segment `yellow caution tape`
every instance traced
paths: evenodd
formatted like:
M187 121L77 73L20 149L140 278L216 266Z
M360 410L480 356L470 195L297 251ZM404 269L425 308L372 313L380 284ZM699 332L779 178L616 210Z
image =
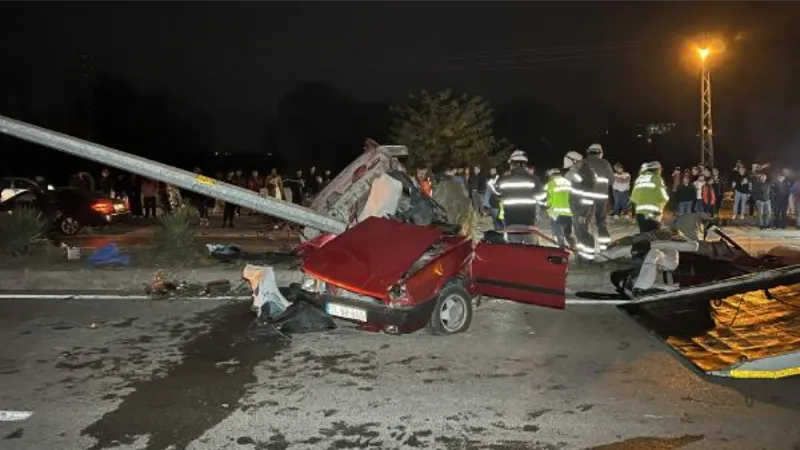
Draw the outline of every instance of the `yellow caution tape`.
M209 185L214 185L216 182L216 180L212 178L202 175L197 175L195 178L198 182Z
M800 367L789 368L776 370L742 370L738 369L730 370L729 373L730 377L742 379L777 379L791 376L800 375Z

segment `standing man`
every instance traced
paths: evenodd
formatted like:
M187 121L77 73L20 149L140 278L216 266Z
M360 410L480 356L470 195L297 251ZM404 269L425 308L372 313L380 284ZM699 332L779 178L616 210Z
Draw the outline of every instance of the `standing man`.
M613 168L614 170L614 178L612 188L614 206L613 215L614 219L627 216L629 212L628 207L630 199L630 195L631 175L625 171L621 163L616 163Z
M440 180L436 185L433 190L432 198L444 208L446 212L448 223L455 225L460 225L460 234L467 236L473 237L475 229L475 213L467 194L465 186L462 182L458 181L454 169L447 169Z
M669 199L668 195L661 177L661 164L656 161L642 164L639 175L635 181L631 196L631 201L635 206L635 216L640 233L650 232L660 228L663 210Z
M497 185L497 189L501 196L499 219L504 221L506 227L517 225L529 227L535 225L537 202L535 198L537 190L537 185L534 178L527 170L528 157L522 150L515 150L511 155L508 162L511 169L509 174L499 178ZM534 244L534 238L532 233L515 233L508 236L508 241L512 243L519 243Z
M591 213L594 202L591 197L594 173L588 169L582 155L575 151L570 151L564 156L563 167L569 171L564 176L571 184L570 203L576 240L575 246L580 259L584 261L594 261L596 253L595 241L588 228L588 217Z
M505 227L499 217L500 194L497 188L497 182L499 178L499 174L497 173L497 169L493 167L490 170L490 176L486 184L486 190L483 197L483 206L490 211L495 231L500 231Z
M546 206L548 214L551 220L551 230L556 239L559 246L564 247L568 245L571 248L575 247L575 242L572 230L572 211L570 205L570 195L572 188L570 181L564 177L559 169L554 168L547 171L548 181L542 193L537 196L537 201L541 204Z
M487 180L485 175L481 171L481 167L476 165L473 169L473 173L469 178L469 184L472 203L476 212L479 216L483 216L484 211L482 201L483 196L486 190L486 184Z
M614 179L614 172L611 165L607 160L603 158L603 149L600 144L594 143L587 150L586 165L590 171L594 173L594 183L590 189L594 212L595 222L597 229L597 241L600 251L604 251L611 240L607 225L607 214L610 182Z

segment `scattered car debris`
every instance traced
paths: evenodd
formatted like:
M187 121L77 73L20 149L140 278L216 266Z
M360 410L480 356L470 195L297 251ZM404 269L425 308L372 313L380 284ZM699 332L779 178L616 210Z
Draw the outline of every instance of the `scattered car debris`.
M641 325L655 334L683 360L699 371L709 375L739 378L780 378L800 374L800 266L795 265L771 270L757 272L726 280L644 297L618 307Z
M87 259L87 264L92 266L111 265L129 265L131 262L131 255L121 253L116 244L112 242L105 245L97 249L91 257Z

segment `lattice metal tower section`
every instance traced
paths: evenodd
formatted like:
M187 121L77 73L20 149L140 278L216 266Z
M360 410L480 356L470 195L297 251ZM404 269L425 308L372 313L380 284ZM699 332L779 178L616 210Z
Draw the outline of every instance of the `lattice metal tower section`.
M701 126L700 130L701 146L701 163L704 165L709 165L713 167L714 163L713 129L712 120L712 103L710 73L706 59L708 55L708 50L704 49L699 51L702 62L701 71Z

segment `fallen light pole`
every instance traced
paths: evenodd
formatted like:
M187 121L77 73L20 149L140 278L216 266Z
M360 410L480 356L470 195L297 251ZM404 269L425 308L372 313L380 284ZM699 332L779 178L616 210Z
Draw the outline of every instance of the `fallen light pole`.
M196 174L114 149L2 116L0 116L0 132L21 139L142 176L250 209L303 226L326 232L339 234L347 228L345 223L330 216L295 204L268 197L262 197L248 190L201 175Z

